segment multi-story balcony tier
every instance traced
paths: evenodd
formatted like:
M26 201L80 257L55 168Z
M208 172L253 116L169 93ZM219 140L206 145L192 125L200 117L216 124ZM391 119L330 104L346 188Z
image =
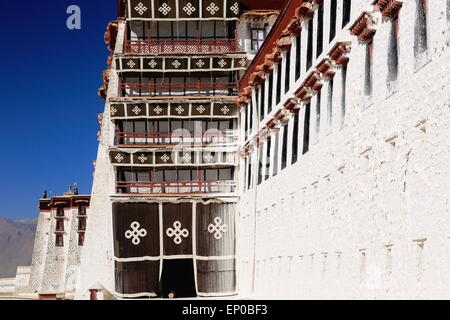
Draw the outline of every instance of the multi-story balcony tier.
M237 120L232 118L230 119L217 118L193 119L185 119L181 118L173 119L168 118L164 119L145 119L140 118L136 119L115 120L116 129L114 145L122 147L131 147L148 146L152 147L177 146L193 146L198 147L230 145L236 145L238 141L238 132L234 130L237 126Z
M236 183L234 180L234 167L221 166L214 168L188 167L180 169L176 167L168 168L145 168L121 167L117 169L117 173L116 190L117 194L165 195L191 195L222 194L233 195L236 190Z
M177 54L182 55L191 54L220 53L235 53L241 51L238 45L238 41L235 39L165 39L161 40L126 40L124 53L129 54L141 54L145 55L158 54Z

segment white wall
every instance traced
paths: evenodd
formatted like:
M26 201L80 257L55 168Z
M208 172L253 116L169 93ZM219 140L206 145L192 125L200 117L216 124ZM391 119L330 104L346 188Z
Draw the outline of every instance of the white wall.
M347 78L347 108L345 118L340 120L341 70L334 77L333 120L331 128L321 119L321 130L319 136L313 136L308 153L300 157L297 163L288 167L256 188L242 193L238 238L240 279L255 279L254 293L248 281L240 282L241 297L326 299L343 298L355 299L374 298L450 298L450 203L449 199L450 181L450 77L450 52L447 42L446 2L428 2L429 60L422 68L416 70L413 54L413 32L415 1L406 1L400 13L399 54L399 68L398 91L392 93L386 87L388 23L382 20L374 39L373 97L370 101L363 96L364 74L364 47L346 30L340 31L339 13L337 39L353 41ZM358 15L368 1L353 1L351 24ZM322 92L322 107L326 108L328 83L325 82ZM315 97L311 102L311 119L314 124ZM256 248L254 253L252 238L256 238ZM326 42L323 53L328 52L329 48ZM290 91L281 101L293 95ZM300 125L300 147L303 129ZM325 27L324 40L329 38ZM257 175L256 162L252 171ZM255 274L250 266L255 262ZM304 73L295 87L303 81ZM280 131L280 153L282 136Z

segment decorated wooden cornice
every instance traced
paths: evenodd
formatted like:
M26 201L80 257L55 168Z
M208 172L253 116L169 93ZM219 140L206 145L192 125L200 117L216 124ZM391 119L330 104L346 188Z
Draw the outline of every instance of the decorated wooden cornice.
M77 207L80 202L80 201L87 206L89 206L90 201L91 197L90 195L79 195L72 194L68 195L52 197L51 199L40 200L45 202L46 206L44 209L46 210L50 210L53 208L61 207L68 208Z
M128 103L110 103L110 111L111 119L145 118L218 118L238 118L237 107L234 103L229 103L205 101L200 101L193 103L166 103L148 103L144 102Z
M108 46L109 51L114 52L115 48L118 30L119 25L118 20L114 20L116 21L111 21L107 26L107 28L104 36L105 42Z
M396 20L398 17L399 12L403 4L404 0L374 0L373 4L377 10L381 12L382 16L390 18Z
M299 99L295 98L289 98L284 105L284 108L292 113L296 114L299 112L300 108L301 102Z
M329 58L324 58L319 64L316 68L317 72L321 73L325 78L329 79L329 80L334 78L337 69L337 65L335 61Z
M308 20L312 18L314 14L314 3L312 0L308 0L302 2L295 11L295 16L301 20Z
M256 135L261 140L260 132L266 128L272 130L276 130L289 122L289 113L298 113L302 103L308 103L314 95L318 93L322 88L325 79L332 79L336 72L337 66L345 66L349 61L349 54L351 50L351 42L337 42L330 50L327 56L319 62L315 69L309 73L303 82L295 92L293 97L287 99L283 106L283 109L278 110L274 115ZM244 158L251 154L253 149L246 146L240 150L240 156Z
M330 51L329 53L329 57L337 64L335 65L343 66L347 65L349 61L349 54L351 51L351 42L337 42Z
M135 57L129 56L116 58L116 68L118 72L199 72L203 71L207 72L214 71L223 71L246 70L247 60L245 55L234 55L216 56L206 55L208 56L175 57L171 56L161 57L163 56L145 57Z
M119 166L147 167L152 166L162 167L185 166L189 167L196 166L235 166L236 164L235 150L229 151L221 150L217 148L210 149L204 148L201 150L188 149L184 147L182 150L153 151L149 149L129 150L115 148L110 150L109 155L110 160L113 165Z
M266 74L272 72L274 64L280 63L281 59L281 53L290 49L293 37L297 37L301 31L301 22L307 20L312 17L317 6L321 4L323 0L311 0L295 1L291 0L286 2L285 6L279 16L272 28L266 40L263 44L241 81L241 91L239 97L235 100L238 106L243 107L247 105L250 97L243 92L250 90L253 85L259 84L254 78L264 78L264 75L259 72Z
M237 20L241 14L240 1L232 0L192 0L188 1L182 0L127 0L127 20L167 21L184 20Z
M292 42L291 33L285 33L284 35L283 33L277 41L276 44L282 51L286 51L290 49L292 45Z
M242 14L242 17L245 17L255 19L265 19L270 16L279 14L279 10L251 10L247 11Z
M358 37L358 40L365 42L370 42L375 34L377 30L377 24L379 19L376 12L364 11L358 18L350 28L350 33L353 35Z
M110 74L110 70L109 69L107 70L102 71L102 88L101 86L98 90L98 96L104 99L106 99L109 85Z

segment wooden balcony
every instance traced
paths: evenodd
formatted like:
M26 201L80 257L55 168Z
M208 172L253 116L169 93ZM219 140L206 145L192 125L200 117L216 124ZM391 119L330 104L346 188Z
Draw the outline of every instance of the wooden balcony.
M218 132L193 132L195 133L187 132L116 132L115 145L123 147L144 147L148 146L153 147L159 147L180 145L194 147L198 147L218 145L224 146L228 145L237 144L239 136L237 132Z
M149 83L145 84L133 83L120 83L119 88L119 97L155 97L160 96L164 97L177 96L230 96L237 95L239 86L237 82L231 83L206 83L198 82L196 83Z
M213 53L218 54L239 52L238 43L236 39L203 40L199 39L192 39L188 40L179 39L175 40L127 40L125 43L125 54L141 54L145 55L154 54L211 54Z
M116 182L117 193L122 194L134 194L157 195L198 195L214 193L235 193L236 185L235 181L229 180L225 181L187 181L165 182L144 181L136 182L138 181L129 182L131 181L123 182Z

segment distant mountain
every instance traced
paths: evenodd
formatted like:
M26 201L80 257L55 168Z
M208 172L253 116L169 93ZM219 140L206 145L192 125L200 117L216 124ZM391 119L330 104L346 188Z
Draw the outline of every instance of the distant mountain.
M4 278L15 277L17 266L29 266L31 263L37 220L28 219L13 221L0 217L0 278Z

